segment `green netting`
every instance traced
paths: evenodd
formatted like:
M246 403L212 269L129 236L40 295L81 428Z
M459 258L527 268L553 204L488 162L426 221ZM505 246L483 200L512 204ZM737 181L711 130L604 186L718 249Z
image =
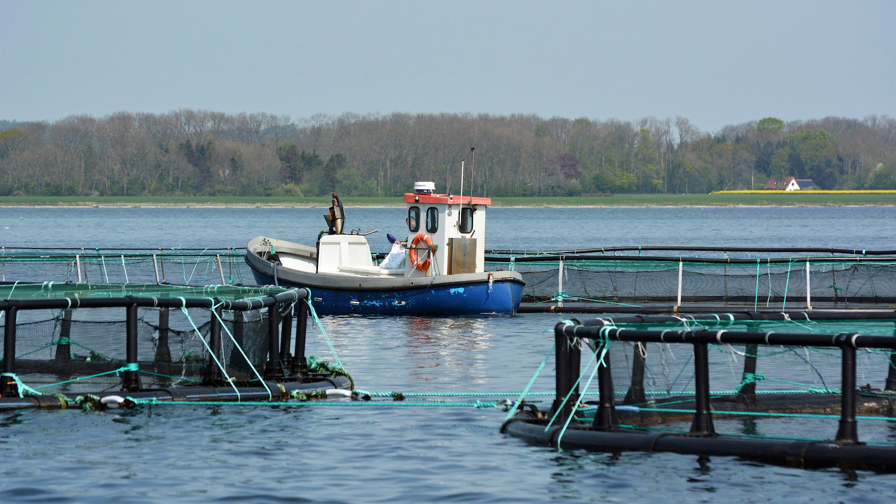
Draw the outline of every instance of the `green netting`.
M123 309L94 308L74 310L31 310L18 312L16 327L16 373L27 378L29 384L53 384L65 393L75 389L96 389L96 383L119 384L121 379L118 373L96 377L100 373L120 368L127 359L126 333L127 327ZM151 374L145 380L145 385L156 384L161 386L178 382L199 382L209 361L208 342L212 313L205 309L165 310L154 308L142 308L138 310L137 327L138 352L141 372ZM268 351L268 316L266 310L246 312L225 312L221 315L222 331L220 360L227 374L238 379L253 379L252 369L263 369ZM7 320L0 314L0 327L5 327ZM0 353L5 354L5 347L0 340Z
M249 284L251 277L243 262L244 253L235 249L167 250L126 249L122 250L56 249L16 249L3 247L0 251L0 281L42 282L47 281L86 283L167 283L201 285L208 284Z
M759 306L774 306L781 308L815 302L841 303L860 302L888 302L896 299L896 263L877 262L859 263L854 261L832 262L795 261L783 264L770 264L757 261L751 264L731 264L693 261L683 262L671 259L660 261L580 261L517 263L513 269L521 273L526 284L523 294L528 301L551 300L558 298L633 303L676 302L680 297L683 302L739 302Z
M17 283L0 284L0 299L30 299L107 298L130 296L176 298L214 298L222 300L249 300L286 292L285 288L272 286L250 287L221 285L191 286L159 284L112 284L66 283L49 282L37 284Z

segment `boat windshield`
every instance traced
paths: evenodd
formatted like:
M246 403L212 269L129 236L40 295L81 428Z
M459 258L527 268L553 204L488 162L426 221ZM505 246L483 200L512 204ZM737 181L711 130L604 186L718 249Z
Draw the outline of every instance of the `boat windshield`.
M419 231L420 213L420 208L416 206L411 206L408 209L407 225L408 224L409 231L413 233Z

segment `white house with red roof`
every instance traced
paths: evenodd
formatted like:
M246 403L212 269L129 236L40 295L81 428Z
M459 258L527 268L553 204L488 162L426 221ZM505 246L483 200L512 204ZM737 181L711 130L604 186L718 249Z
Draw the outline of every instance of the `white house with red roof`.
M779 180L774 177L770 179L764 188L764 190L779 190L786 191L809 190L819 189L817 187L811 179L797 179L791 175L787 177Z

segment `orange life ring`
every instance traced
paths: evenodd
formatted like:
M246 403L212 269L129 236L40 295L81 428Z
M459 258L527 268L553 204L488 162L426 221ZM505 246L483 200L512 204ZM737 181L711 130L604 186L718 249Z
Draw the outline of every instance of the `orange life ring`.
M418 269L422 271L428 270L430 266L430 254L432 250L432 242L431 237L423 233L418 233L414 238L409 249L409 258L412 264ZM421 241L427 247L418 249L417 246ZM418 262L418 250L421 250L421 258L426 258ZM426 255L422 255L424 251Z

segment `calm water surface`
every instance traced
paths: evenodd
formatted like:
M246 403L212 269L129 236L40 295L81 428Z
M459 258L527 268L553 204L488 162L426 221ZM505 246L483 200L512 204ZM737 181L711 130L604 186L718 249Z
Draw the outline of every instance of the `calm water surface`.
M616 455L564 452L531 446L497 432L507 413L497 408L462 406L455 402L475 403L475 399L447 398L445 407L379 400L369 403L332 402L297 406L159 406L125 412L29 411L0 415L0 502L397 502L821 502L890 503L896 493L896 476L831 469L810 471L762 465L730 458L701 459L680 455L631 453ZM487 248L560 249L629 245L813 246L896 250L896 208L651 208L489 209ZM324 327L357 388L372 392L497 393L481 401L509 398L523 389L552 344L551 330L559 315L527 314L514 317L419 318L335 317L324 319ZM0 247L239 247L259 233L311 243L323 227L323 209L0 208ZM347 209L347 229L381 230L370 238L375 250L388 250L385 233L400 234L404 209ZM329 358L324 340L319 335L310 343L309 354ZM547 369L532 390L552 391L552 371ZM836 423L808 435L834 436Z

